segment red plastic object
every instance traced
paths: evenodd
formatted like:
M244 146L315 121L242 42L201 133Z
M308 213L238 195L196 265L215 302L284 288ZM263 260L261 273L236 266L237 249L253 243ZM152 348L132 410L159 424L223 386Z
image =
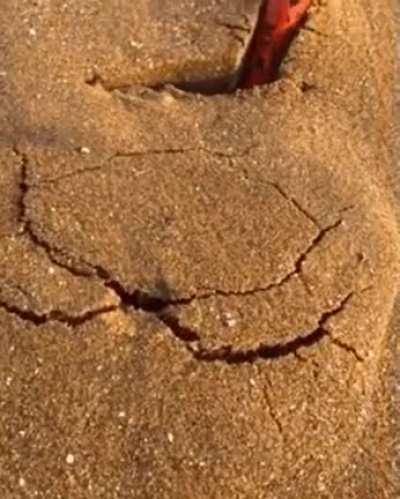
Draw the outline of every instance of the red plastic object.
M243 74L239 88L250 88L254 86L272 82L278 78L280 64L285 56L290 45L294 37L306 18L308 10L311 4L311 0L299 0L296 4L292 5L290 0L266 0L261 8L258 25L257 26L246 59Z

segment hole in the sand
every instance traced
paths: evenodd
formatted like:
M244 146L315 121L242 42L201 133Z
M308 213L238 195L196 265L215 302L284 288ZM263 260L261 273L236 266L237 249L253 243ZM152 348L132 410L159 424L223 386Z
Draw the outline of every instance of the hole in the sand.
M167 84L172 85L176 88L185 92L206 95L214 95L231 93L235 91L237 87L237 83L239 79L239 74L232 76L225 76L217 78L192 80L180 82L178 81L172 81ZM154 90L162 90L166 85L165 83L150 87Z
M264 84L271 83L279 78L281 65L286 56L292 42L299 31L305 24L311 0L264 0L260 8L257 25L239 71L235 75L218 79L186 82L170 82L177 88L189 92L209 95L232 92L238 89L245 89ZM157 89L162 88L161 84Z
M180 81L169 80L150 87L154 90L161 90L168 85L172 85L178 89L186 92L207 95L211 95L231 93L238 89L247 89L257 86L271 83L279 79L281 65L287 54L293 40L306 21L311 0L264 0L261 5L255 30L239 69L233 74L207 79L199 79ZM84 80L87 84L93 86L100 85L108 91L116 90L125 91L132 85L128 83L116 86L108 83L97 72L93 72Z

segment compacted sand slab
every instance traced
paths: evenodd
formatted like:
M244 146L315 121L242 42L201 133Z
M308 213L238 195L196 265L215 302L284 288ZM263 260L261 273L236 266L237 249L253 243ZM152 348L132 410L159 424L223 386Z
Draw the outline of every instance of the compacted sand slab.
M340 0L312 6L307 29L297 39L279 82L256 90L209 96L181 90L225 91L235 80L257 19L260 2L138 2L137 9L129 2L43 2L4 3L1 28L5 49L1 55L0 244L0 375L0 492L2 497L251 498L359 498L396 497L395 458L391 448L394 439L392 374L399 256L395 175L391 159L391 62L373 51L374 34L385 26L380 47L391 53L390 7L383 1L379 12L368 0L354 2L351 16ZM353 56L365 52L372 63L356 65ZM342 52L342 69L336 74L329 72Z

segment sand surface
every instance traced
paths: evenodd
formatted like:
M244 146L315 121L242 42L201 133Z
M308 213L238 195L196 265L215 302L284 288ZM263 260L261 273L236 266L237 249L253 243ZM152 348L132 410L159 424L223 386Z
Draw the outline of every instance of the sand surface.
M398 332L400 314L397 300L399 264L398 201L399 183L394 161L397 130L393 119L395 38L394 13L390 2L366 0L314 2L308 21L290 51L279 82L253 90L231 93L257 20L259 1L137 1L65 1L0 1L0 332L0 496L7 498L300 498L400 498L398 478Z

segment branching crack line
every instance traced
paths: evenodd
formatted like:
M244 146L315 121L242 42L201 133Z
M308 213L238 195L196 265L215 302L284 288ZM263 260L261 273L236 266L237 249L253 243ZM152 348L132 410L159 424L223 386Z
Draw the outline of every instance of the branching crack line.
M203 349L198 344L199 334L189 329L180 327L178 320L173 317L171 322L171 316L164 317L161 313L159 317L170 329L178 339L185 342L188 349L196 360L208 362L222 361L228 364L234 364L253 363L259 360L275 360L296 353L301 348L310 347L318 343L325 337L331 337L330 332L326 328L328 321L335 316L342 312L354 293L350 292L336 307L322 314L318 322L317 326L313 331L299 335L294 339L285 343L278 343L274 345L262 344L257 348L249 350L235 350L232 345L228 345L215 349Z
M276 282L263 287L258 287L242 291L229 291L217 289L214 289L207 293L201 294L197 294L185 299L171 300L165 305L182 305L189 304L194 301L206 300L214 296L220 296L229 298L234 296L239 297L255 295L259 293L264 293L281 286L286 283L296 275L301 276L302 274L302 268L308 257L323 240L328 234L336 229L344 222L341 218L327 227L320 229L317 235L313 239L303 253L301 253L293 265L293 270Z
M132 293L128 293L121 284L111 278L110 274L105 269L98 266L92 266L99 277L105 281L105 285L111 288L120 297L122 302L128 304L136 304L138 299L144 303L150 304L147 308L153 310L155 306L157 312L172 307L189 305L194 302L203 301L219 295L226 298L237 297L253 296L260 293L265 293L280 287L291 279L296 275L301 275L303 266L307 258L329 233L338 228L344 222L340 219L330 225L320 230L303 253L301 253L293 265L293 269L287 274L276 282L267 285L246 290L232 290L212 289L204 293L197 293L185 298L172 299L165 299L152 297L148 294L140 290L136 290ZM168 320L172 320L170 316Z
M342 220L340 219L325 228L320 228L318 233L306 249L302 252L294 263L293 270L279 280L266 286L258 287L242 291L214 289L202 294L198 293L187 298L172 300L151 299L148 295L146 301L157 301L159 308L170 306L185 305L197 300L205 300L214 296L233 297L248 296L266 292L283 285L296 275L301 275L302 267L308 256L323 239L326 235L340 226ZM80 277L90 277L91 272L77 271L72 265L68 265L54 256L55 249L36 234L29 219L26 214L26 208L25 201L29 188L27 180L27 157L15 148L15 153L21 157L21 173L20 188L21 194L20 203L20 219L24 227L24 233L28 235L33 243L44 250L53 264L57 265ZM102 281L120 297L123 303L134 303L138 295L143 297L147 294L139 290L129 294L120 284L116 282L104 268L85 262L85 266L92 269ZM269 182L288 202L294 203L296 207L300 211L318 227L318 223L295 201L289 196L275 183ZM112 156L109 161L115 158L141 154L134 152L130 153L117 153ZM204 150L211 154L221 154L214 151ZM65 256L61 250L57 250L61 257ZM181 149L171 150L177 153ZM157 154L162 151L152 151ZM227 155L221 153L223 157Z
M332 342L352 353L359 362L364 360L353 347L332 336L325 326L330 319L342 311L354 293L349 293L336 307L321 315L316 328L307 334L298 335L293 341L272 345L262 344L256 350L238 351L231 345L212 350L201 349L201 334L181 324L174 308L190 304L194 301L204 300L214 296L232 297L253 295L260 292L266 292L287 282L295 275L301 275L303 265L309 255L331 231L335 230L342 223L341 219L320 230L307 247L294 263L292 271L278 281L267 286L243 291L229 291L214 289L207 293L194 295L188 298L174 299L159 298L141 290L127 291L104 267L82 261L92 272L79 271L71 266L62 263L53 256L54 248L48 243L37 236L27 215L26 196L30 187L27 180L27 173L28 162L27 157L15 148L15 153L21 157L21 170L19 212L19 218L24 228L24 233L30 237L32 243L42 248L53 263L81 277L97 278L120 299L120 304L101 307L76 315L57 310L42 314L21 308L1 301L0 307L14 315L37 326L53 321L76 327L102 314L131 308L155 315L171 332L179 340L183 343L196 360L207 362L222 361L228 364L251 363L261 359L268 360L277 359L292 354L297 355L300 348L311 346L321 341L324 337L329 336ZM295 202L275 184L271 184L290 202ZM295 203L298 209L307 216L303 209ZM60 250L60 255L64 253Z
M296 275L301 275L303 265L309 255L324 238L329 233L337 228L342 222L341 218L334 223L322 229L317 234L306 249L302 252L294 263L292 271L276 282L263 287L253 288L249 290L239 291L213 289L206 293L193 295L187 298L165 300L154 297L140 290L129 292L102 267L88 262L83 262L101 281L119 297L124 307L132 307L157 313L169 307L189 304L194 301L205 300L214 296L233 297L250 296L259 293L264 293L281 286ZM46 253L52 263L67 270L76 276L85 277L92 277L91 271L79 271L71 265L67 265L58 258L54 257L54 252L60 253L60 257L65 256L61 250L57 250L37 235L26 213L26 206L25 201L29 188L27 180L27 158L16 149L14 151L21 156L21 173L20 188L21 194L20 203L20 219L24 226L24 231L34 244L42 248ZM193 333L185 332L182 327L178 328L174 319L164 314L164 320L170 321L170 327L174 327L186 338L188 337L194 339ZM290 200L280 189L276 187L286 199Z
M209 149L200 146L196 147L151 149L143 151L125 151L127 152L118 151L102 161L100 164L95 165L85 168L78 169L60 176L48 179L44 179L39 182L31 184L29 187L36 188L42 185L51 184L66 180L84 174L97 172L110 167L109 164L118 159L123 158L170 155L180 155L190 153L199 152L221 158L232 159L245 157L249 155L251 151L258 148L260 144L256 143L245 148L241 151L231 153L227 152ZM26 157L22 154L14 151L19 155L25 163Z

